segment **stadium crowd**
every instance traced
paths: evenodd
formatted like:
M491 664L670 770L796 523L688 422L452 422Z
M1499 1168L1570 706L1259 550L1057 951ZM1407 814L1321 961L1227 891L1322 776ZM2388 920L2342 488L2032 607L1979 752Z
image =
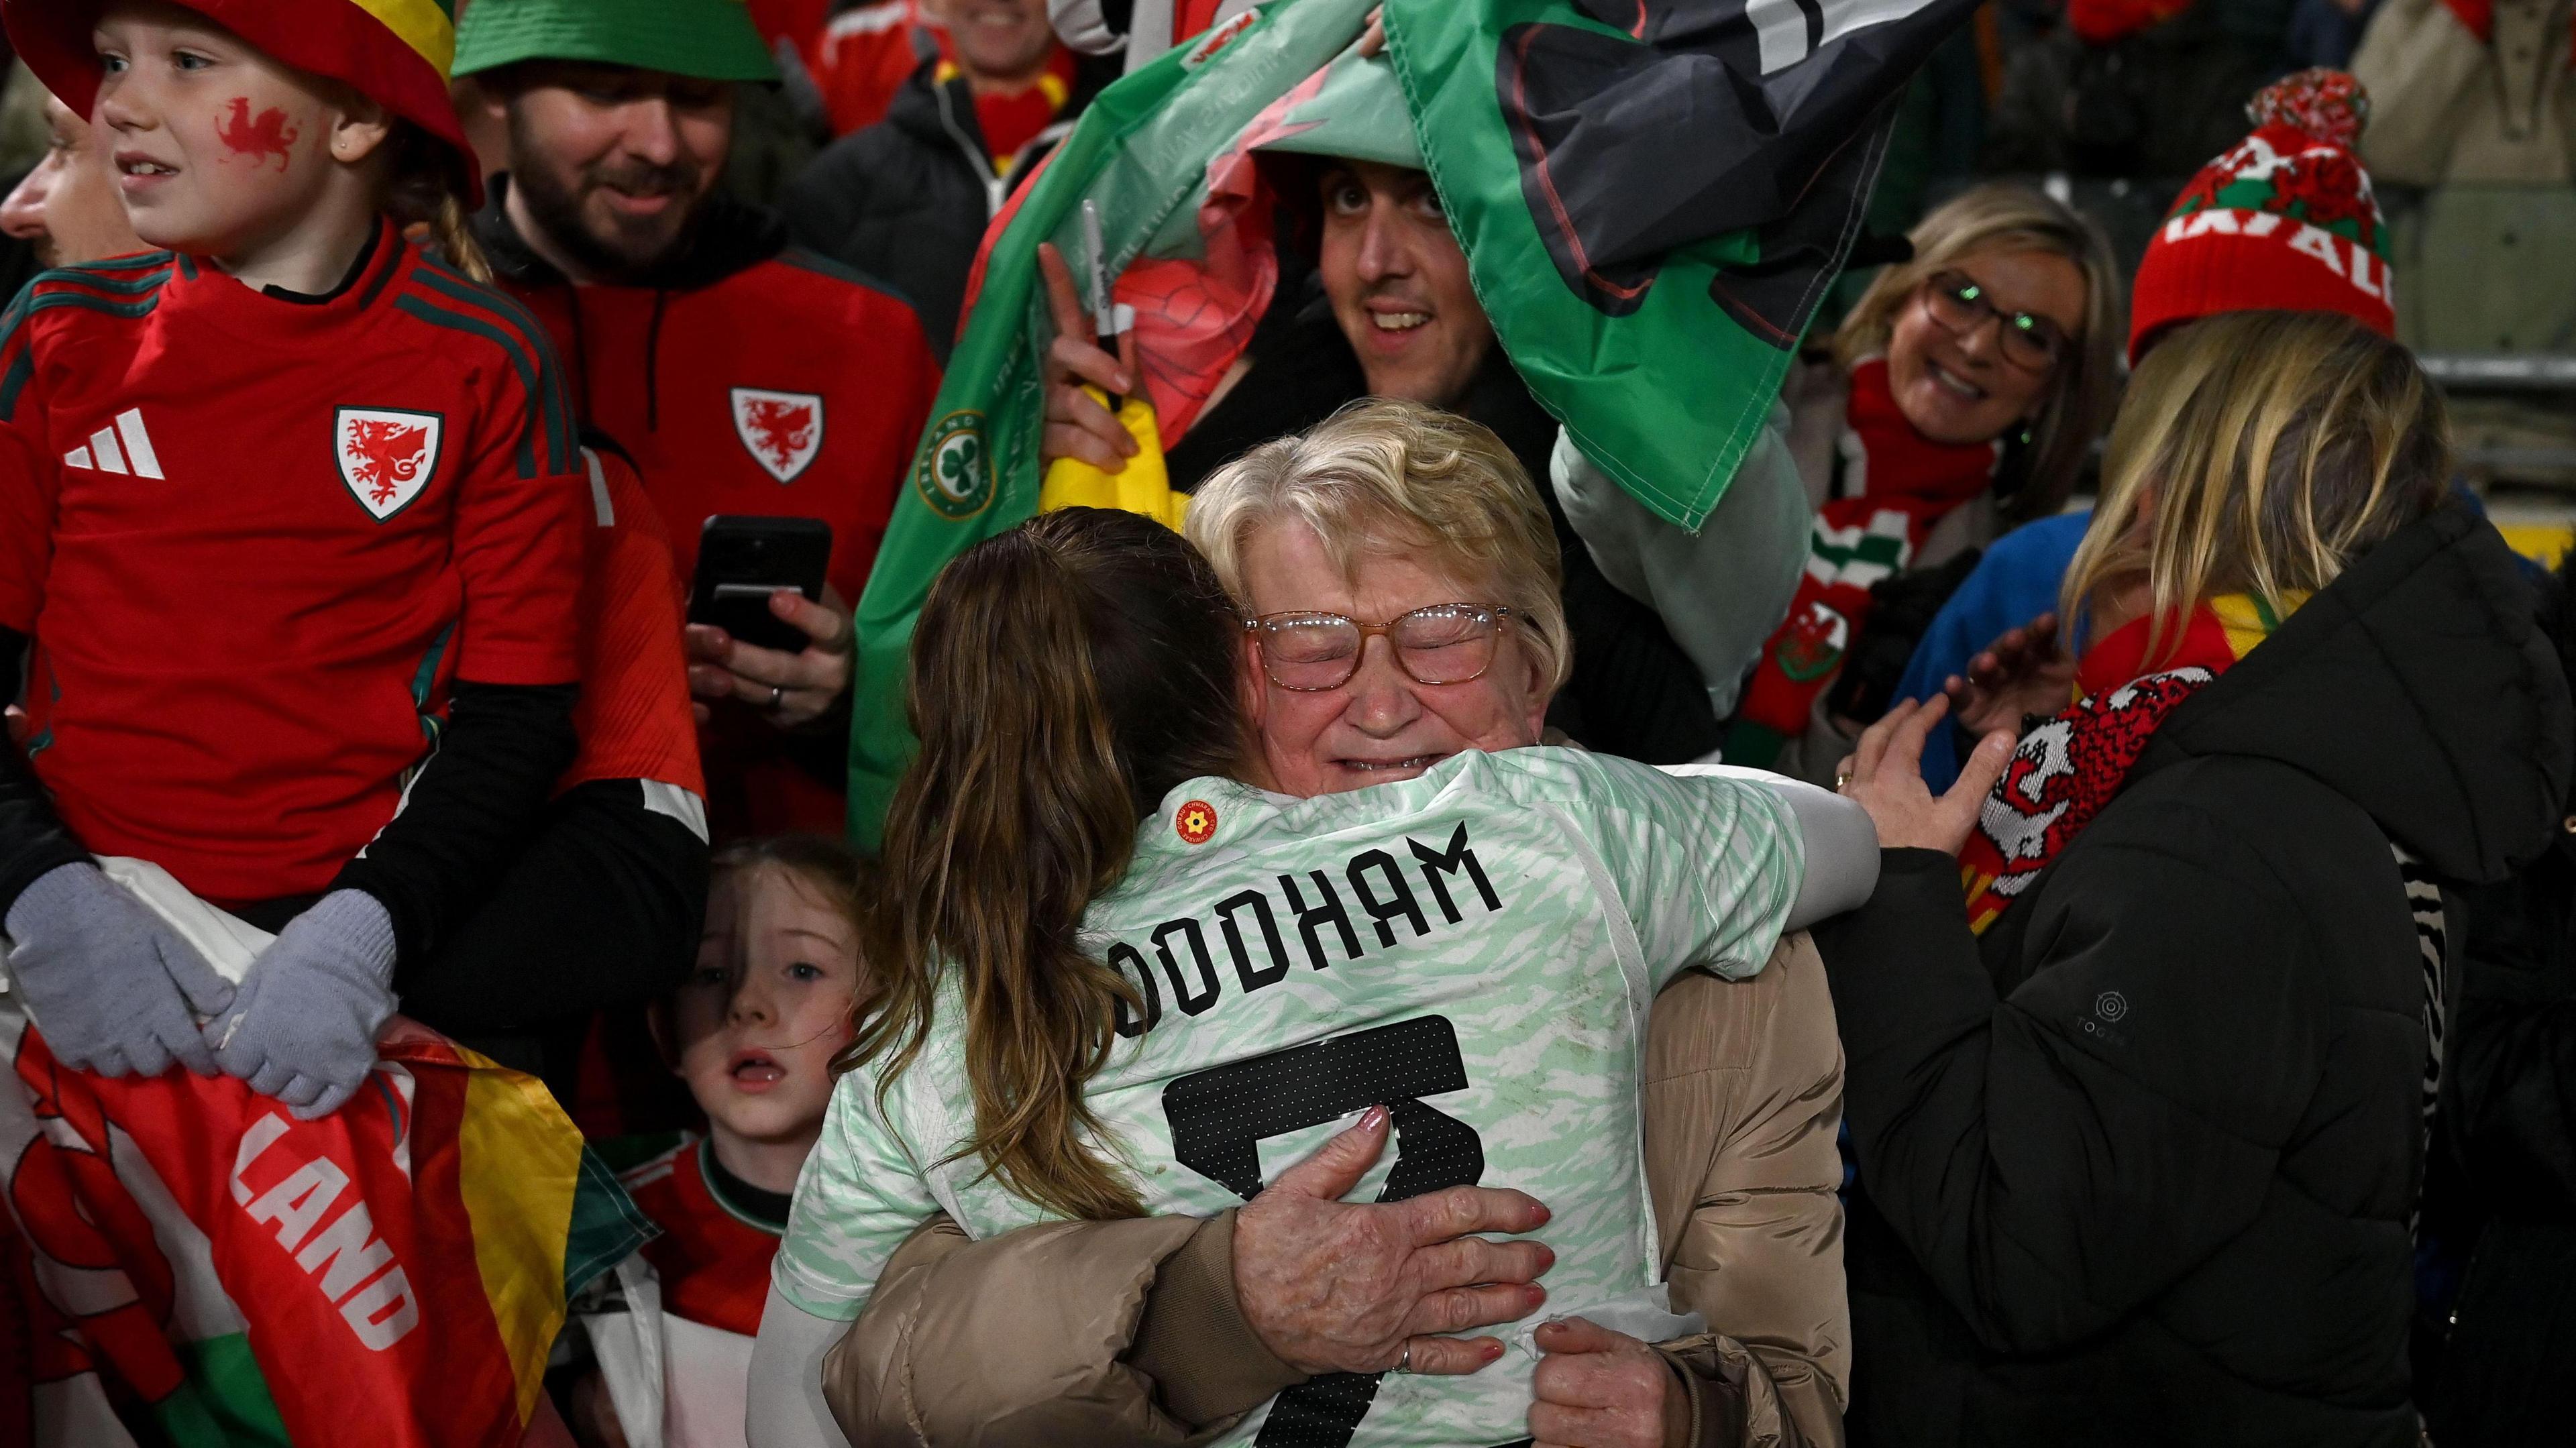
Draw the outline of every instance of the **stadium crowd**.
M2497 472L2564 483L2568 394L2467 395L2449 356L2576 353L2576 17L2551 0L1909 0L1869 8L1594 0L4 0L0 358L0 1448L247 1444L671 1448L1203 1444L1528 1448L2560 1444L2576 1433L2576 549L2495 513Z

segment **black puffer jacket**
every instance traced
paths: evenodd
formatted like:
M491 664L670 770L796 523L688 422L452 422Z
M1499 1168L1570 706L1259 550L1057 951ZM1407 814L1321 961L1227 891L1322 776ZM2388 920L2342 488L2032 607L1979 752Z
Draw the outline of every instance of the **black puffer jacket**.
M2429 1317L2449 1330L2426 1412L2435 1440L2447 1448L2530 1448L2567 1442L2576 1417L2576 1223L2576 798L2551 848L2508 882L2467 892L2444 1069L2441 1137L2448 1149L2435 1166L2450 1171L2446 1233L2474 1242L2456 1298ZM2563 667L2576 676L2576 559L2571 557L2548 589L2541 618L2556 634Z
M1083 60L1071 95L1052 127L1026 149L1008 177L997 174L977 120L971 87L962 76L937 84L935 59L926 61L897 94L883 120L833 142L782 193L779 206L795 243L885 282L914 305L935 351L944 361L957 336L968 276L985 230L1016 182L1028 176L1114 71L1097 58Z
M2504 543L2483 520L2449 508L2383 543L2165 722L2118 796L1981 939L1967 930L1955 862L1932 851L1890 851L1873 902L1819 932L1848 1058L1846 1114L1861 1168L1848 1248L1855 1340L1855 1444L2409 1445L2417 1441L2407 1365L2412 1210L2423 1166L2424 970L2392 840L2451 882L2496 880L2546 847L2560 820L2570 749L2569 692Z

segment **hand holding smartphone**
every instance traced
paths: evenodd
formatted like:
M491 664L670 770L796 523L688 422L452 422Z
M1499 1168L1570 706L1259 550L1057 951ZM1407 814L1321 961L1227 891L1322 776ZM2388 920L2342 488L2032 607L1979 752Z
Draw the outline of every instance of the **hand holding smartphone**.
M768 600L779 589L795 589L811 602L821 598L832 546L832 528L821 520L783 516L713 515L704 521L692 584L688 622L718 626L738 642L787 653L802 652L810 642L807 634L773 614Z

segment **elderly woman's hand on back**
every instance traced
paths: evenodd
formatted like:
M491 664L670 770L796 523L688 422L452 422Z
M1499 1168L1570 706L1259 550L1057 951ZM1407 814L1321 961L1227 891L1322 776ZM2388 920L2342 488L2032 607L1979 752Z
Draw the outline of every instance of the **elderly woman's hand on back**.
M1552 1250L1537 1242L1491 1242L1473 1233L1527 1233L1548 1221L1548 1208L1523 1192L1459 1186L1383 1205L1342 1202L1387 1146L1391 1116L1382 1105L1282 1175L1238 1213L1234 1243L1237 1291L1246 1320L1278 1358L1306 1373L1406 1371L1450 1375L1472 1373L1500 1358L1504 1345L1494 1337L1456 1338L1440 1335L1523 1318L1542 1306L1547 1293L1535 1282L1555 1261Z

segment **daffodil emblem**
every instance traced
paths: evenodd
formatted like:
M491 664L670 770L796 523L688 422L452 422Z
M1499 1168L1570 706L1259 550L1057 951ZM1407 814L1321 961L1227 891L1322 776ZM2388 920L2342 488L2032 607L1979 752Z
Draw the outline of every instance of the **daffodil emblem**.
M1218 822L1217 812L1205 801L1193 800L1186 803L1175 815L1175 829L1184 842L1194 846L1206 843L1216 833Z

